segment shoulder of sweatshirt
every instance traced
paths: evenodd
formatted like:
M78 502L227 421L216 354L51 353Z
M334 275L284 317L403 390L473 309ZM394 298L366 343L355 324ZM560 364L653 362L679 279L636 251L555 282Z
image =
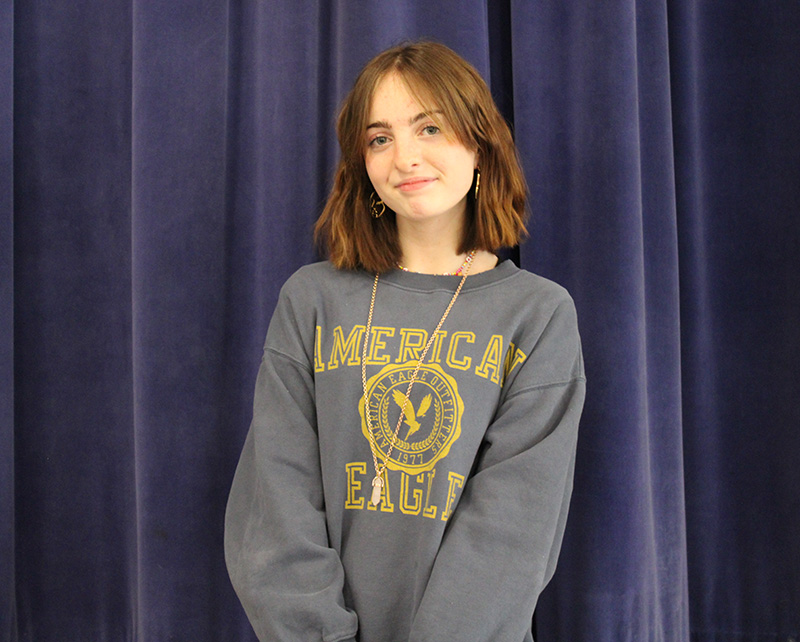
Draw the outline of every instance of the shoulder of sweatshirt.
M371 287L372 276L361 270L341 270L334 267L327 261L321 261L303 266L293 273L286 281L281 289L281 297L296 300L316 301L317 299L339 294L349 291L360 290Z

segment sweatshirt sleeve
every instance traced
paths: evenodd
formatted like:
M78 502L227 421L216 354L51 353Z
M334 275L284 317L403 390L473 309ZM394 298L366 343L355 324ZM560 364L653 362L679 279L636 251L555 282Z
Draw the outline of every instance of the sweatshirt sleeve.
M354 642L357 630L357 615L345 606L343 596L344 572L339 556L329 545L325 518L315 414L313 370L303 352L303 341L291 305L282 294L270 327L256 385L253 419L236 472L227 506L225 529L225 557L232 583L261 642Z
M508 389L485 435L483 447L447 529L412 627L410 642L470 640L476 642L520 642L531 629L531 617L541 591L553 575L565 525L572 484L578 423L585 395L585 382L574 307L570 299L558 306L538 338L525 363Z

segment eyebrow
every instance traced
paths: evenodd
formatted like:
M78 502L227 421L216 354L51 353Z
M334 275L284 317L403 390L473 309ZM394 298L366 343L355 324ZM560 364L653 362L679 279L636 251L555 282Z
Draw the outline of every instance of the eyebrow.
M430 112L421 112L409 120L409 125L412 125L419 121L424 119L430 117L431 114L443 114L442 110L434 110ZM391 129L391 126L385 121L377 121L370 124L366 127L367 130L375 128Z

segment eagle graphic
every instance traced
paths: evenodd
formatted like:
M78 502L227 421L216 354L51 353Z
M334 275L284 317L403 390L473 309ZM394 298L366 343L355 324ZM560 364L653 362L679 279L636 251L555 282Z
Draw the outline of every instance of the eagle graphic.
M425 416L431 404L432 400L431 394L426 395L420 403L419 408L415 411L413 404L409 399L406 403L406 396L397 390L393 390L393 395L394 401L401 409L404 419L404 423L408 425L409 429L405 438L407 440L412 435L420 429L421 425L417 418Z

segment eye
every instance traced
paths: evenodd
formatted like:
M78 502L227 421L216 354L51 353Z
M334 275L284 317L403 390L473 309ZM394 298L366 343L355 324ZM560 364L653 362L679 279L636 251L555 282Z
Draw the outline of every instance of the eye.
M379 147L384 145L388 143L389 139L387 136L382 135L378 135L371 139L368 144L371 147Z
M428 135L434 135L440 132L440 128L434 125L428 125L423 128L423 132Z

